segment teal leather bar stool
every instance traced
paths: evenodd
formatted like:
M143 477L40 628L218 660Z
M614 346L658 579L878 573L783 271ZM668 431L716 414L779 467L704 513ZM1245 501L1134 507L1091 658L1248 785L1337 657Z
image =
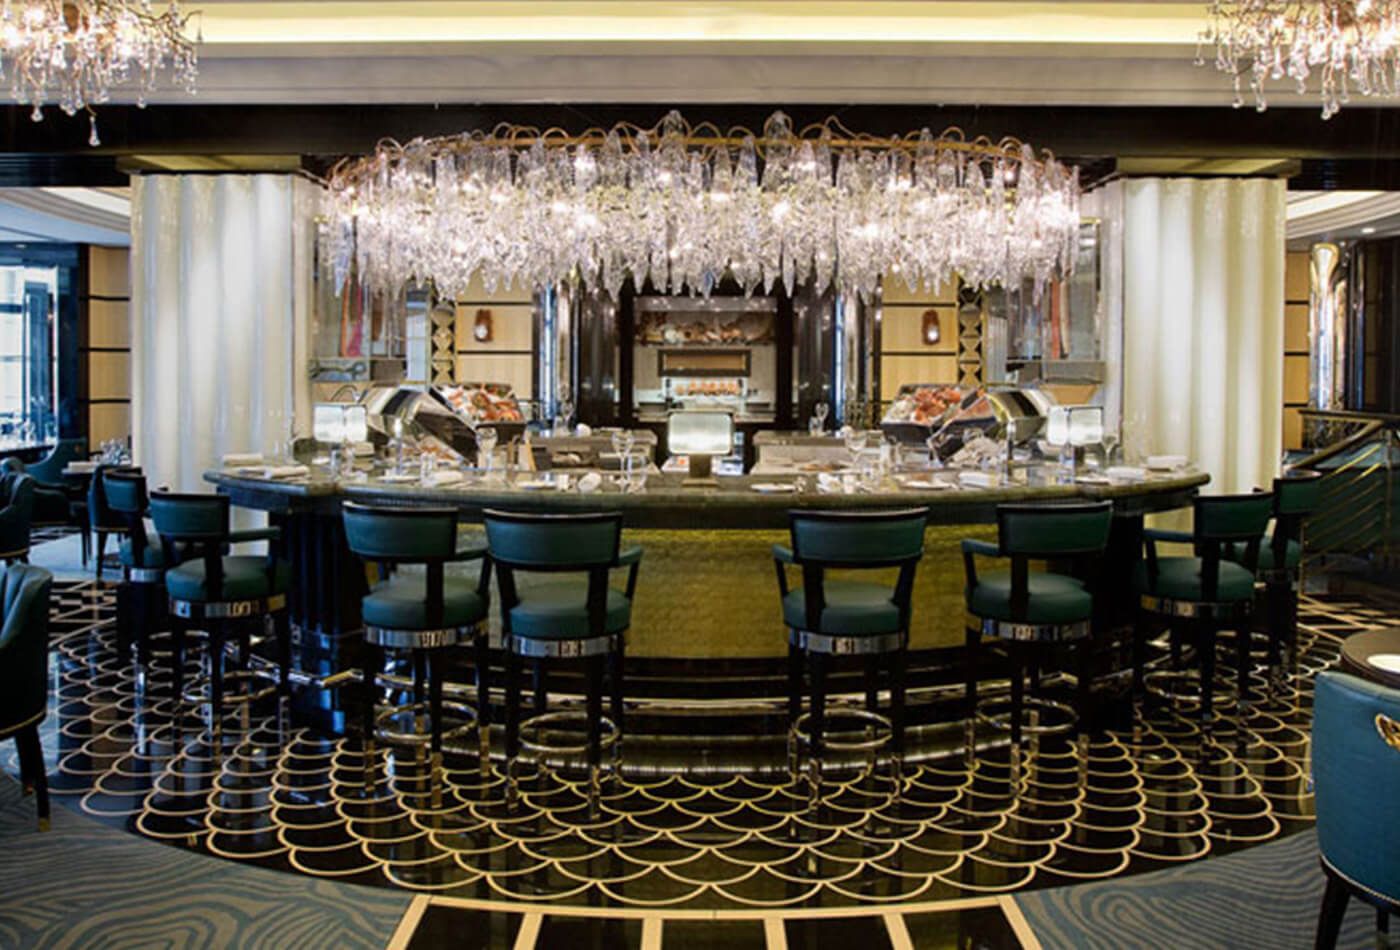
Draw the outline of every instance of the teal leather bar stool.
M799 510L789 512L790 546L774 545L773 552L784 622L788 629L789 651L788 671L790 768L796 781L804 737L808 748L812 802L818 804L824 756L827 751L827 682L832 663L838 657L859 657L864 664L866 695L865 719L888 729L896 788L901 786L905 725L905 667L913 581L922 554L928 509L921 507L891 511L862 512ZM830 570L871 571L897 569L895 583L829 579ZM887 663L891 706L886 717L878 712L879 661ZM787 568L800 570L802 586L789 588ZM804 664L810 693L807 713L802 712ZM860 740L829 747L857 750L866 746Z
M1303 530L1306 519L1320 507L1322 494L1322 472L1300 470L1285 474L1273 481L1273 528L1260 544L1256 578L1263 585L1268 637L1268 659L1271 689L1296 668L1298 591L1303 549ZM1242 562L1247 554L1247 545L1233 544L1227 552L1231 561Z
M1095 591L1080 577L1095 577L1097 562L1107 546L1112 520L1112 502L1082 504L1046 505L1002 505L997 507L998 543L966 539L961 544L966 578L966 668L967 753L969 764L975 760L977 723L979 718L977 659L984 637L995 643L1008 658L1011 707L1009 717L1013 787L1018 776L1023 732L1030 727L1037 735L1062 730L1055 727L1023 725L1026 669L1036 670L1031 692L1038 692L1038 671L1051 652L1078 645L1078 698L1073 727L1084 741L1091 683L1090 654ZM1009 560L1009 569L977 572L977 556ZM1050 570L1031 571L1033 561L1068 564L1074 569L1074 576ZM1032 696L1029 704L1063 711L1062 705Z
M92 475L88 490L87 507L89 526L95 538L94 580L101 582L107 541L111 535L124 535L127 530L127 522L124 515L112 509L107 501L103 474L110 466L98 466Z
M361 601L365 634L363 672L366 695L363 728L367 751L376 734L390 742L421 746L425 738L417 731L394 731L390 725L397 716L427 713L429 721L428 743L436 776L442 767L442 742L472 728L471 721L444 735L443 722L443 689L447 651L470 641L476 646L477 710L454 703L448 709L475 722L483 768L489 763L489 711L488 646L485 624L489 603L490 563L483 545L457 550L457 510L450 508L402 508L376 507L346 502L341 509L349 549L366 563L382 565L385 575ZM412 704L393 706L376 715L377 685L385 650L409 650L414 673L414 695ZM483 560L479 577L475 580L445 574L446 563ZM422 566L423 573L399 572L402 566ZM423 697L426 674L427 701Z
M1134 589L1139 601L1139 613L1133 636L1133 694L1139 707L1146 696L1147 677L1145 652L1150 621L1166 622L1174 638L1184 635L1195 644L1199 666L1199 718L1203 733L1209 738L1213 725L1217 635L1222 630L1234 630L1239 654L1238 703L1242 714L1248 701L1248 678L1251 672L1250 635L1255 573L1258 567L1261 538L1273 510L1274 498L1270 492L1197 497L1193 504L1193 529L1191 533L1154 529L1144 530L1145 559L1134 568ZM1192 556L1159 557L1156 544L1163 542L1190 544L1195 549ZM1237 545L1243 554L1237 563L1226 556Z
M26 562L29 554L33 506L34 481L28 475L13 471L0 472L0 559L7 563Z
M1339 930L1349 899L1354 896L1377 909L1377 931L1387 932L1389 915L1400 914L1400 766L1400 690L1336 671L1327 671L1316 679L1311 749L1319 852L1327 883L1318 923L1315 946L1327 950L1336 946Z
M150 660L150 634L164 623L164 576L167 568L166 551L158 533L146 524L149 506L146 478L139 468L107 468L101 472L107 505L127 520L127 534L118 547L123 576L117 590L117 631L119 644L135 648L138 674L143 685ZM178 558L183 554L183 546L177 546L173 554Z
M640 546L621 546L622 516L616 512L569 514L529 514L487 510L483 514L490 557L497 573L506 673L506 741L507 773L512 797L516 795L515 767L522 745L521 731L540 730L578 718L574 711L548 711L545 690L545 663L557 660L582 660L586 678L585 723L588 736L583 747L589 771L589 802L597 806L604 729L609 731L616 767L624 728L623 679L625 644L642 552ZM521 658L533 659L537 665L534 715L521 723ZM629 570L624 591L610 586L610 572L618 567ZM574 751L560 746L550 746L541 739L527 744L541 754ZM611 687L611 720L602 715L604 672ZM549 575L548 580L532 578L533 583L517 584L517 575Z
M46 775L39 729L48 712L48 630L52 574L40 568L16 564L0 570L0 603L3 607L3 622L0 626L0 739L13 738L16 744L24 790L35 793L40 830L48 830L50 813Z
M250 649L252 633L272 621L278 669L275 690L284 700L289 698L292 649L286 598L290 577L290 567L278 557L279 528L273 527L236 531L230 529L230 498L222 495L172 493L158 490L149 496L149 511L162 545L165 573L172 639L172 686L176 708L184 701L184 658L187 629L202 629L209 635L207 651L211 739L221 748L225 693L225 643L236 637L244 667L236 676L254 682L262 677L251 665ZM223 554L233 544L268 541L266 556ZM237 699L250 703L273 691L251 687ZM189 556L181 561L176 553L183 547Z

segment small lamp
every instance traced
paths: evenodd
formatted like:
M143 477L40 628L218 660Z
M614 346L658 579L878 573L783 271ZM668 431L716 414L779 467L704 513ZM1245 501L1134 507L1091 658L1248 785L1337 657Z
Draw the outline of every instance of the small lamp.
M712 457L729 455L733 447L734 423L732 413L709 411L679 411L668 414L667 446L670 453L687 455L689 460L689 473L683 484L688 487L714 486L718 484L712 473Z

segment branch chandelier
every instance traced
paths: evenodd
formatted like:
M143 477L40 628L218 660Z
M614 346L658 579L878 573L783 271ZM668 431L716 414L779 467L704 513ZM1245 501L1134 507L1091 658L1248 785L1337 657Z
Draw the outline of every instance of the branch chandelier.
M970 285L1019 287L1029 279L1039 288L1072 270L1079 222L1079 172L1016 140L967 139L955 128L935 137L927 129L892 139L852 133L833 118L796 132L783 112L773 113L758 136L741 127L726 132L709 123L692 127L674 110L653 130L627 124L575 134L510 125L449 137L382 143L372 155L340 163L329 175L329 213L322 225L323 254L341 287L355 264L360 280L375 289L395 291L406 283L431 281L444 296L461 297L475 276L493 293L498 287L544 288L576 278L616 296L628 276L668 292L708 295L727 274L747 292L806 282L870 296L882 275L898 275L912 287L942 285L957 276Z
M1215 47L1215 67L1233 77L1236 107L1243 106L1246 81L1259 111L1267 109L1265 82L1293 78L1300 94L1306 93L1316 70L1324 120L1337 113L1353 92L1366 96L1394 96L1397 86L1397 69L1400 65L1400 0L1217 0L1210 5L1210 23L1200 40Z
M109 101L112 88L134 82L139 107L156 88L161 74L169 69L176 83L192 94L197 73L197 46L202 40L186 35L191 13L184 13L176 0L162 5L161 11L149 0L4 0L0 7L0 74L8 70L13 96L20 104L33 106L31 117L37 122L43 119L42 107L55 98L60 109L70 116L86 109L91 127L89 145L100 145L93 106Z

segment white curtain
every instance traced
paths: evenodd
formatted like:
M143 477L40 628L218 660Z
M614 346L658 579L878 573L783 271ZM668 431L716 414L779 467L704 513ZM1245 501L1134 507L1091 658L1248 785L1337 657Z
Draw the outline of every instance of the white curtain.
M296 422L304 432L309 414L307 371L316 188L305 180L283 175L152 175L133 178L131 275L133 439L134 460L146 469L150 482L184 490L209 490L201 476L227 452L275 452L286 443Z
M1124 445L1130 454L1185 454L1211 474L1214 493L1247 491L1256 486L1267 487L1279 468L1282 438L1285 183L1278 179L1133 179L1123 184L1123 405Z

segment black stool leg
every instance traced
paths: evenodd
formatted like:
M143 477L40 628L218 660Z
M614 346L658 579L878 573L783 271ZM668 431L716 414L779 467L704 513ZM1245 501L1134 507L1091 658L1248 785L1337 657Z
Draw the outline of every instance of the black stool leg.
M824 728L828 658L825 654L809 650L808 658L811 699L809 726L809 754L811 777L811 802L814 807L820 803L820 789L824 751Z
M601 654L586 658L586 681L587 754L589 773L589 793L590 809L596 809L599 793L599 775L601 763L601 734L603 676L605 659Z
M1010 691L1011 689L1010 750L1009 772L1011 787L1011 793L1014 799L1019 796L1022 737L1022 718L1024 706L1024 671L1022 661L1017 651L1014 647L1008 651L1011 664Z
M30 776L35 794L38 823L40 831L48 831L50 824L50 808L45 767L38 724L28 727L17 734L16 740L22 759L28 759Z
M285 610L280 610L273 615L273 624L277 643L279 676L278 688L280 696L285 699L289 699L291 695L290 674L293 662L292 640L289 613Z
M790 779L795 783L798 777L799 759L799 751L795 731L797 721L801 714L803 691L803 664L804 658L800 647L789 641L787 669L788 689L788 751Z
M490 727L489 666L489 640L484 624L475 637L475 649L476 681L478 701L478 724L481 768L484 773L490 770Z
M107 533L98 529L96 532L96 546L94 570L94 580L100 584L102 577L103 562L107 538Z
M181 719L180 711L183 705L184 665L185 661L186 627L184 619L172 614L171 621L171 666L173 711L172 716L177 732L179 731Z
M624 686L625 644L623 636L618 636L614 645L608 656L608 677L611 690L610 701L610 711L620 740L624 727Z
M223 700L223 676L225 661L225 631L223 621L210 624L208 644L208 652L210 691L210 738L217 754L222 750Z
M1243 745L1244 722L1249 706L1249 682L1252 666L1251 648L1252 644L1251 624L1245 622L1236 627L1237 651L1237 696L1236 709L1239 720L1239 732L1241 743Z
M24 739L22 731L13 735L20 772L20 779L22 787L22 795L27 796L33 793L33 787L32 764L29 757L29 751Z
M969 772L975 770L976 758L977 707L978 699L978 678L977 663L980 647L981 633L980 629L968 626L965 630L965 654L964 664L966 672L965 693L966 734L966 759Z
M1326 886L1320 911L1315 941L1316 950L1334 950L1350 896L1347 886L1335 875L1328 873Z
M515 767L519 751L520 685L520 658L507 641L504 666L505 674L505 751L508 794L513 804L517 794Z
M533 668L533 715L542 715L546 713L548 708L548 672L546 668L545 659L542 657L535 660Z
M1203 742L1209 738L1213 731L1213 715L1214 685L1216 662L1216 643L1217 631L1214 624L1208 622L1198 625L1198 649L1200 653L1200 725Z
M890 656L890 699L891 743L896 795L902 795L902 784L905 743L907 648L902 644Z
M435 769L441 766L442 746L442 723L443 685L442 654L436 651L430 656L425 656L425 662L428 668L428 691L430 742L430 750L433 756Z
M362 723L362 752L367 788L373 784L376 763L374 738L376 701L378 696L377 679L382 663L380 648L366 640L363 644L362 671L363 700Z

